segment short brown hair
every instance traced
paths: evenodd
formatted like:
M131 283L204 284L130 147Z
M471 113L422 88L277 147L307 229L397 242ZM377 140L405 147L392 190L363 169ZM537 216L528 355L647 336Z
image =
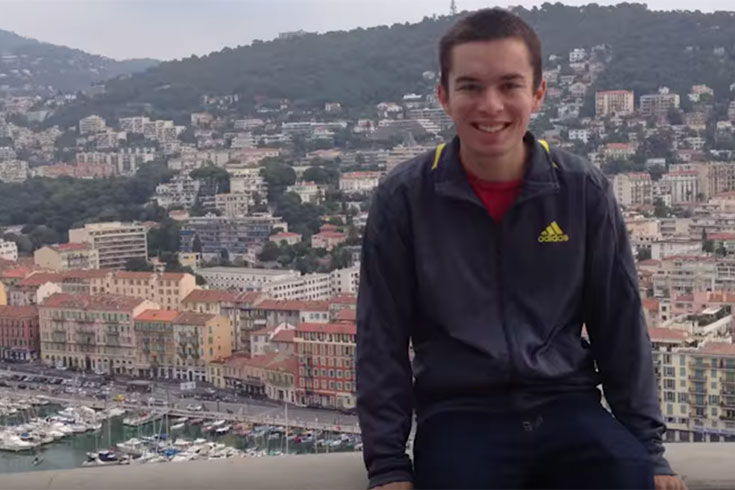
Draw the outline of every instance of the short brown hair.
M539 87L542 77L542 62L541 43L535 31L523 20L518 16L508 11L497 8L489 8L474 12L459 19L441 39L439 43L440 80L443 87L448 90L448 78L452 60L452 50L454 46L470 42L500 40L510 38L516 38L524 42L528 50L533 71L533 84L534 90Z

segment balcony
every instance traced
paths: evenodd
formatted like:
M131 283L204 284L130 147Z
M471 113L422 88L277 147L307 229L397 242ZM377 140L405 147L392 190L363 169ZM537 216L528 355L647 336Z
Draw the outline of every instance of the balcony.
M176 489L294 489L361 489L368 488L361 453L336 453L332 454L290 456L203 461L194 461L183 464L147 464L134 467L122 466L29 472L3 475L3 487L23 489L37 488L58 489L74 488L159 490ZM673 467L684 479L690 490L730 490L735 488L735 475L732 470L732 463L735 459L735 443L673 443L667 445L666 453Z

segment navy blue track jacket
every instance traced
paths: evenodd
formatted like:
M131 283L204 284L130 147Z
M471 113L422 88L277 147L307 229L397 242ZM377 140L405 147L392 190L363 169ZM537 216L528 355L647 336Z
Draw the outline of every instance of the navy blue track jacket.
M526 410L567 392L593 391L600 383L616 418L638 438L650 454L656 474L673 474L664 457L661 439L665 429L657 399L650 340L643 317L634 262L620 211L608 181L598 169L579 157L548 146L528 133L525 139L530 151L521 191L500 222L494 222L470 186L459 160L459 139L398 166L379 186L373 198L364 238L357 315L357 408L364 441L364 457L371 486L411 479L412 467L405 448L414 409L420 421L444 410ZM583 323L589 333L589 343L580 336ZM409 340L414 350L413 367L409 359Z

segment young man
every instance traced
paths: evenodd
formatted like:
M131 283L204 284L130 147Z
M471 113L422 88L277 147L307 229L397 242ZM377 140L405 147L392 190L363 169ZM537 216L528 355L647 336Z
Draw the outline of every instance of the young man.
M549 146L526 131L531 114L540 107L544 94L540 42L531 28L518 17L501 9L481 10L460 20L441 40L438 97L456 127L457 137L450 143L400 166L386 178L375 194L365 234L358 306L357 367L358 409L371 488L489 488L685 488L664 459L661 437L665 430L657 400L650 343L642 315L634 264L621 215L606 178L585 160ZM413 468L405 448L415 409L418 419ZM600 405L600 382L615 418ZM413 370L409 358L409 340L414 350ZM585 324L590 343L581 334Z

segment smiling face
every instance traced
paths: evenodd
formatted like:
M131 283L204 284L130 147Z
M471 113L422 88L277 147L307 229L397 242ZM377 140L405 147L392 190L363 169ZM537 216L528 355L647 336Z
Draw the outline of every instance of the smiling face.
M541 81L538 87L534 87L534 75L528 49L522 40L513 37L500 40L469 42L456 45L452 48L451 63L446 88L440 84L438 88L438 97L444 109L454 122L461 144L461 156L464 164L471 168L476 166L524 164L525 152L523 140L532 113L540 108L545 90L545 82Z

